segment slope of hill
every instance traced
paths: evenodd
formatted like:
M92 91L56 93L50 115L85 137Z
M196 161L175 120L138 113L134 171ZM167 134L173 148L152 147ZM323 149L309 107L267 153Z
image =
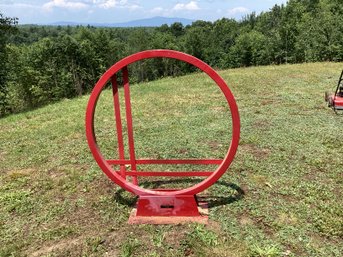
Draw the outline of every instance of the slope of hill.
M173 226L133 226L126 223L131 209L136 199L110 182L97 166L88 149L84 129L84 115L88 96L63 101L38 109L0 119L0 256L133 256L200 256L204 255L229 256L338 256L342 251L342 214L343 210L342 193L342 117L336 115L326 107L323 97L324 91L334 88L343 63L316 63L312 64L257 67L220 71L237 98L241 119L241 137L239 149L231 167L219 182L205 192L210 206L210 222L208 226L192 224ZM169 78L131 86L137 158L182 158L223 157L229 144L229 112L221 94L215 85L203 74L197 73L177 78ZM100 146L106 158L115 158L116 140L111 91L106 89L100 98L96 116L96 130ZM197 181L191 180L171 180L166 186L182 187ZM162 183L140 179L144 187L162 187ZM165 168L152 166L144 169L160 170ZM169 165L167 169L186 169ZM195 170L202 167L187 167Z
M157 16L157 17L135 20L126 22L116 23L96 23L92 22L88 23L80 23L64 21L56 22L48 25L52 25L57 26L57 25L66 26L89 25L97 27L158 27L164 24L170 25L176 22L181 22L184 26L189 25L194 21L192 20L183 18L171 17L161 17Z

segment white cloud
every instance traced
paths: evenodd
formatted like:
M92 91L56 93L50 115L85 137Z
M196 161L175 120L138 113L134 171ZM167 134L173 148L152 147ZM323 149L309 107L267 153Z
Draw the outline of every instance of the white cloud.
M153 8L150 12L154 14L158 14L163 12L165 10L161 7L157 7Z
M123 7L126 8L127 8L132 11L137 10L142 8L142 7L136 4L132 4L134 5L128 5Z
M251 11L247 8L243 7L236 7L232 9L229 9L228 11L228 15L230 16L234 16L240 14L245 14L250 12Z
M173 10L177 11L182 10L198 10L200 9L196 1L192 1L186 4L180 3L176 4L173 8Z
M88 5L82 2L77 2L65 0L53 0L49 2L48 2L43 5L43 9L48 10L52 10L52 8L57 7L69 9L83 9L88 7Z
M128 9L132 11L143 8L140 5L136 4L129 4L127 0L94 0L92 1L94 6L104 9L119 8L124 8Z
M0 5L9 5L14 4L14 1L12 0L4 0L2 1L1 1Z
M40 6L30 4L22 3L11 3L9 0L8 2L0 3L0 6L6 7L19 8L40 8Z
M93 1L96 2L100 2L99 5L99 7L106 9L108 9L116 7L116 6L118 3L118 1L114 0L108 0L106 1Z

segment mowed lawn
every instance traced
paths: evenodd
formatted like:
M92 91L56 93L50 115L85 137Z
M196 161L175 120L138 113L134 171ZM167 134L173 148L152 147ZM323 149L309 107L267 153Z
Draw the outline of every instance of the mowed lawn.
M342 198L343 172L343 115L339 116L327 107L324 101L324 92L334 90L340 73L343 67L342 63L316 63L308 64L257 67L218 71L228 84L236 98L241 118L241 138L237 154L230 168L218 182L201 194L209 201L209 224L205 226L196 224L174 225L128 225L127 221L136 199L110 181L96 164L88 148L84 128L85 110L89 96L63 101L28 112L8 116L0 120L0 256L341 256L343 249L343 203ZM135 144L137 158L223 158L230 143L230 114L222 94L213 82L201 72L185 76L132 85L131 90ZM102 94L96 113L96 130L101 150L106 158L117 158L115 123L110 89L106 89ZM143 187L166 187L181 188L200 182L194 178L179 180L169 178L139 179ZM139 170L216 170L214 166L195 166L151 165L139 166ZM124 119L124 104L121 112ZM123 96L122 87L118 93Z

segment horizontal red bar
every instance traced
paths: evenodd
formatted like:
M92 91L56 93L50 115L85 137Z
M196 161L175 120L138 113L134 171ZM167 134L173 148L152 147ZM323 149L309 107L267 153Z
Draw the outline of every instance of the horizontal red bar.
M204 177L209 176L212 174L213 174L213 172L205 171L201 171L175 172L163 172L155 171L157 172L151 171L127 171L124 173L128 176L162 176L179 177L183 177L200 176ZM121 175L120 171L115 171L120 175Z
M221 164L223 160L221 159L138 159L140 160L136 160L136 164L191 164L206 165ZM111 165L131 164L131 160L107 160L107 163Z

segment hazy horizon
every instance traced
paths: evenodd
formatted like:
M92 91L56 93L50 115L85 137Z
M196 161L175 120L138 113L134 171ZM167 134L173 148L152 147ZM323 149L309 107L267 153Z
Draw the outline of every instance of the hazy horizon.
M213 21L222 18L229 18L240 19L245 15L254 12L259 13L263 11L267 11L276 4L284 4L288 0L268 0L262 1L244 0L245 1L234 0L230 1L224 0L172 1L160 2L148 0L147 1L135 0L30 0L2 0L0 4L0 12L9 17L17 17L19 20L19 24L48 24L63 21L81 23L121 23L136 20L156 17L179 18L184 18L194 20L202 20Z

